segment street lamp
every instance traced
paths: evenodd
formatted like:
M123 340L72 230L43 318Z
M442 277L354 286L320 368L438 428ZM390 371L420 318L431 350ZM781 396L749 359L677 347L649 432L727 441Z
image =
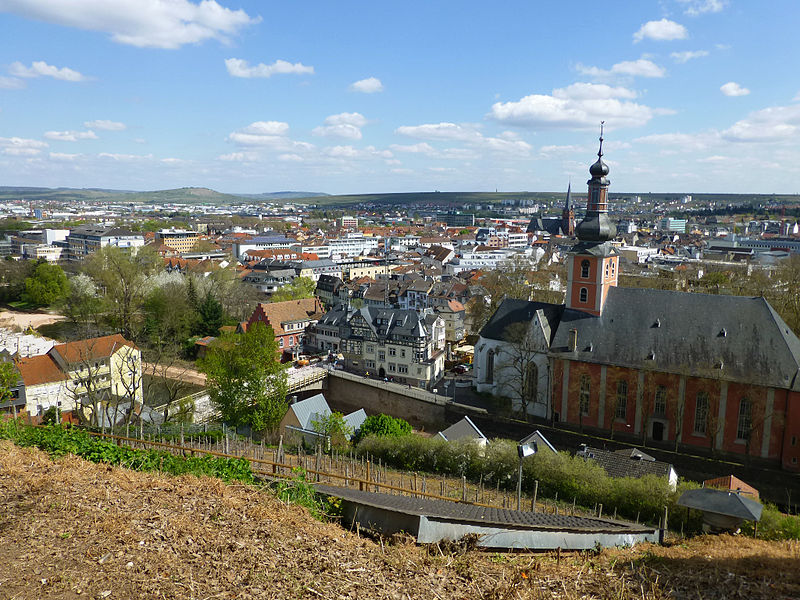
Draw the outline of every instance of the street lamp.
M517 486L517 511L521 511L521 497L522 485L523 463L523 459L536 454L538 447L536 442L533 441L529 444L519 444L517 447L519 459L518 479Z

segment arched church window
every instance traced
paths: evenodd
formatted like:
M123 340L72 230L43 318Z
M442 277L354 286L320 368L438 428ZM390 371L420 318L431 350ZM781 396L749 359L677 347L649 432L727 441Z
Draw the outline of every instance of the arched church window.
M590 262L587 260L583 260L581 263L581 277L584 278L588 278L590 273Z
M588 292L587 288L580 288L579 294L579 298L580 302L584 303L588 301Z
M494 383L494 369L495 353L493 349L487 353L486 364L486 383Z

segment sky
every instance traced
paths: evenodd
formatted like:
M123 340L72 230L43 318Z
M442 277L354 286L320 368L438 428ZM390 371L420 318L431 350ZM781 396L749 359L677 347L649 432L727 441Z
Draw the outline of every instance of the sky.
M648 0L536 2L527 1L275 2L264 0L0 0L0 185L155 190L197 185L235 194L295 190L332 193L439 191L564 191L569 183L582 188L597 151L600 122L605 121L604 158L610 167L611 192L800 193L800 3L796 0Z

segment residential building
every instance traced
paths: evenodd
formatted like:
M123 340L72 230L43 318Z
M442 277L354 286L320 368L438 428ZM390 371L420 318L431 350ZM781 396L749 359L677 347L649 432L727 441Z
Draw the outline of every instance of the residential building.
M233 253L236 258L241 260L242 256L250 250L269 249L283 248L288 249L296 249L297 241L280 235L274 235L270 236L259 236L243 239L237 239L233 244Z
M321 301L317 298L303 299L269 303L259 303L254 312L247 323L247 328L256 323L262 323L266 326L272 328L280 351L285 354L297 355L302 351L306 328L315 323L325 312Z
M346 369L357 373L370 374L415 386L429 389L443 376L444 366L445 328L443 319L432 312L374 307L364 307L349 315L347 321L340 326L340 351L344 356Z
M285 436L286 440L290 440L292 436L296 436L303 440L305 445L312 448L325 443L325 435L319 432L317 424L323 419L330 416L332 412L323 394L320 393L301 401L294 401L290 403L287 411L279 425L280 432ZM343 416L344 423L352 433L345 436L349 438L359 430L367 417L366 413L363 408Z
M18 359L15 363L20 373L19 398L23 400L27 414L34 418L41 418L49 408L57 408L65 420L78 420L77 411L83 411L86 418L91 418L88 407L93 403L108 405L122 400L128 403L127 411L142 405L142 377L141 354L138 348L120 334L54 345L46 354Z

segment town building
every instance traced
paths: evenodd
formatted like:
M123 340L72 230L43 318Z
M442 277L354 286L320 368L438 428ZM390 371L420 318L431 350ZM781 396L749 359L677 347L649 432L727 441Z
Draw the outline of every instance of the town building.
M782 465L786 470L800 470L800 341L763 297L743 297L618 287L619 254L609 241L616 231L608 219L608 167L602 160L602 134L598 159L590 168L589 193L586 216L576 228L578 240L567 258L567 295L565 305L505 300L481 332L476 348L474 376L478 389L496 393L509 388L507 376L519 346L508 334L516 324L529 333L526 341L532 372L536 372L535 402L527 404L528 412L584 429L611 431L663 447L704 449L739 455L744 454ZM516 396L517 405L526 406L525 398ZM546 392L542 398L541 378Z
M120 334L107 336L54 345L49 351L41 355L19 358L14 362L20 374L20 383L16 395L24 405L25 412L34 419L40 419L49 408L57 408L65 421L79 421L78 411L83 411L83 417L90 421L89 407L115 405L121 401L126 403L125 408L119 411L119 418L126 416L129 411L141 406L142 398L142 376L141 353L135 345Z
M344 309L332 311L319 320L309 333L309 340L313 339L318 350L336 352L338 343L338 352L343 355L345 369L352 372L386 378L429 390L444 374L445 325L444 320L432 311L419 311L370 306L366 306L360 309L348 311Z
M172 229L161 229L155 233L155 240L157 244L163 245L182 253L191 251L197 246L199 239L198 232L194 231L171 228Z
M342 216L340 219L340 226L344 229L358 229L358 218L354 216Z
M321 301L317 298L303 299L269 303L259 303L247 323L248 328L255 323L260 323L272 328L280 351L284 354L295 355L301 353L306 329L315 323L325 312Z
M142 234L115 227L107 227L96 225L86 225L72 229L66 239L68 250L67 256L71 260L80 260L103 247L112 246L128 249L134 249L144 246L145 240Z
M435 215L435 221L443 223L449 227L473 227L475 223L475 215L471 213L451 212L440 212Z

